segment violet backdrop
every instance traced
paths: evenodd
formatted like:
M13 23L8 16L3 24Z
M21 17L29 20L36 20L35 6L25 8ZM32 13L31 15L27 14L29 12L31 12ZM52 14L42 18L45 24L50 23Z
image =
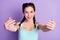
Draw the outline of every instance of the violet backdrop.
M54 19L56 23L55 29L53 31L45 32L44 32L40 30L38 33L38 40L60 40L60 30L59 32L60 28L59 30L60 26L60 20L59 16L60 18L59 12L60 14L60 0L0 0L0 40L18 40L18 31L16 32L12 32L8 31L4 28L4 24L5 20L7 20L8 17L10 17L16 20L16 22L21 21L23 17L22 8L22 4L28 2L33 2L35 4L36 10L35 14L36 20L36 21L40 22L44 25L49 19Z

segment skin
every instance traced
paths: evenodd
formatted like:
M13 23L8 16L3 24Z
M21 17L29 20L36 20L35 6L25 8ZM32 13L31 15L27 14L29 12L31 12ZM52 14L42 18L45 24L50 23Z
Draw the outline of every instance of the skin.
M24 30L29 30L30 31L34 29L33 17L35 16L35 12L33 8L30 6L28 8L27 6L24 10L24 15L26 19L23 23L24 27ZM4 25L6 26L4 26L6 30L12 31L15 32L18 30L19 30L20 27L19 26L20 22L15 22L15 20L14 20L10 17L5 21ZM45 32L51 30L53 30L55 28L55 24L56 24L54 20L52 18L51 20L47 20L49 21L44 25L43 26L40 22L36 22L36 24L39 29L37 30L41 30L40 29Z

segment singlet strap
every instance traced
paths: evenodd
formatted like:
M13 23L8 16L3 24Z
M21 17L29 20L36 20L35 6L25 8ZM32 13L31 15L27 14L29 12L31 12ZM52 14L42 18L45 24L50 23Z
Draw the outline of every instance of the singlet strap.
M23 23L21 23L20 28L21 29L23 29Z
M36 29L38 29L37 26L36 22L35 21Z

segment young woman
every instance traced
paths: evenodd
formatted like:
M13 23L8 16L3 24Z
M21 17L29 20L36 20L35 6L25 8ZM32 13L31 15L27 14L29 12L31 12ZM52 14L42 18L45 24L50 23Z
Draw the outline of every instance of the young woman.
M24 17L21 22L14 22L16 21L9 17L6 21L5 24L5 29L11 31L16 32L18 29L19 32L18 37L19 35L18 40L38 40L38 30L40 30L40 29L45 32L46 31L53 30L55 27L54 28L55 24L54 20L48 20L48 22L44 25L43 26L40 22L36 22L35 17L35 7L33 3L25 3L22 5L22 9L24 16Z

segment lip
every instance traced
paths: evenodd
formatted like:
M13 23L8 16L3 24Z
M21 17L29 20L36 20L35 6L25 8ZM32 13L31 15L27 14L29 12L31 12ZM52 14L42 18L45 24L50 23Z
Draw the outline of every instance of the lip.
M29 19L31 19L31 17L26 17Z

